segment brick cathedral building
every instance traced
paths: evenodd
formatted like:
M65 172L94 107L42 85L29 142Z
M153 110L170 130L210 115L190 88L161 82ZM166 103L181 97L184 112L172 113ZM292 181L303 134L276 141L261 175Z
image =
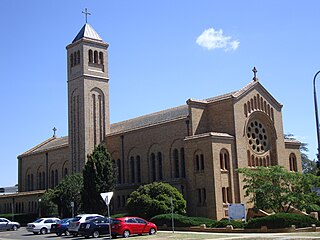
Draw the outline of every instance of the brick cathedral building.
M55 187L66 175L82 171L87 154L91 153L95 145L104 142L117 167L118 177L112 204L113 213L125 211L125 203L130 193L140 185L157 181L165 181L176 187L183 195L187 202L188 215L201 216L217 219L227 217L227 203L245 203L242 179L236 172L237 168L280 165L291 171L301 171L300 142L284 139L282 115L282 106L262 85L258 80L254 71L254 79L241 89L230 93L203 100L188 99L184 105L121 122L110 124L109 109L108 45L89 24L85 24L67 49L68 95L68 119L69 135L65 137L52 137L18 156L18 193L0 196L0 213L10 212L25 213L38 211L38 200L46 189Z

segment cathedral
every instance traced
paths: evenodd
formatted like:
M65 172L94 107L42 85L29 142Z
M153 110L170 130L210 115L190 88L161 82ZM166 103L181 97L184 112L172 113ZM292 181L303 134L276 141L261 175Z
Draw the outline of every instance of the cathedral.
M56 187L66 175L81 172L86 162L86 156L100 143L105 143L117 169L117 182L112 201L112 214L125 212L125 203L131 192L141 185L157 181L164 181L176 187L183 195L187 202L187 215L192 216L200 216L216 219L228 218L228 203L246 203L243 187L242 176L235 171L239 168L249 168L254 169L258 166L267 166L280 165L291 171L301 171L300 142L284 139L282 115L282 106L263 86L257 78L255 67L253 76L243 88L226 94L202 100L188 99L184 105L120 122L110 124L109 103L108 51L109 44L102 39L92 26L86 23L67 47L68 105L68 136L62 137L53 136L18 156L18 193L4 195L0 195L0 213L37 213L42 194L48 189Z

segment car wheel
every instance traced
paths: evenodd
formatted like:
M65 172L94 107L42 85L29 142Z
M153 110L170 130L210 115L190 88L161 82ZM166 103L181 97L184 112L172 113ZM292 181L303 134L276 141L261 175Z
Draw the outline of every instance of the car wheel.
M57 232L56 234L57 236L61 236L62 234Z
M83 236L87 239L89 238L89 235L87 235Z
M94 238L98 238L100 235L99 231L97 230L95 230L92 235Z
M66 236L70 236L70 232L67 230L66 229L65 234Z
M128 238L130 235L130 231L129 230L125 230L123 233L123 237L126 238Z
M156 232L155 228L151 228L149 232L149 235L154 235Z
M116 238L118 236L116 234L112 234L112 238Z
M46 228L42 228L40 231L40 234L46 234L47 233L47 229Z
M13 225L12 229L13 231L17 231L18 228L17 225Z

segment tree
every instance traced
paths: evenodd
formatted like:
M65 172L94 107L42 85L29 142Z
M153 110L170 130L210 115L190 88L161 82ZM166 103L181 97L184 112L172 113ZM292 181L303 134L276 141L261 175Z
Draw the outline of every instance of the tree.
M72 211L71 202L75 203L74 204L74 213L77 214L80 210L82 206L81 193L83 189L83 178L82 174L78 173L70 175L69 175L64 178L55 189L55 196L54 201L58 206L59 212L62 218L63 217L68 217L72 216Z
M113 191L115 185L116 177L116 173L115 168L112 162L111 157L104 146L101 144L96 146L92 154L88 155L87 159L88 159L83 171L83 186L84 186L82 194L83 208L85 212L91 212L104 214L106 211L106 206L103 200L100 195L100 193Z
M155 182L140 187L135 191L131 193L127 201L127 209L129 214L143 217L149 219L154 216L160 214L171 213L171 204L170 197L172 197L173 208L175 213L180 214L184 214L186 210L186 202L183 197L181 193L174 187L167 183L159 182Z
M279 166L273 166L269 167L258 167L255 169L249 169L245 168L237 170L244 175L244 184L245 196L248 196L253 203L255 208L266 210L272 210L275 212L288 212L291 206L301 210L306 209L310 209L310 205L315 204L318 198L311 188L317 185L320 179L316 176L311 174L302 174L298 172L290 172Z
M48 189L41 197L41 201L38 202L39 206L38 205L39 211L39 215L41 215L41 217L48 216L54 216L58 215L58 211L57 206L55 203L55 197L56 197L54 189Z

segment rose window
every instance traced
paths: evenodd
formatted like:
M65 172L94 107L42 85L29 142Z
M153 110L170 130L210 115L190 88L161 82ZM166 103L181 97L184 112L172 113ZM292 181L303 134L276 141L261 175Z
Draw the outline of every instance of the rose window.
M265 153L269 148L269 143L268 145L269 139L268 134L265 126L260 121L256 120L253 120L248 123L246 131L247 131L247 136L249 145L253 151L259 154Z

